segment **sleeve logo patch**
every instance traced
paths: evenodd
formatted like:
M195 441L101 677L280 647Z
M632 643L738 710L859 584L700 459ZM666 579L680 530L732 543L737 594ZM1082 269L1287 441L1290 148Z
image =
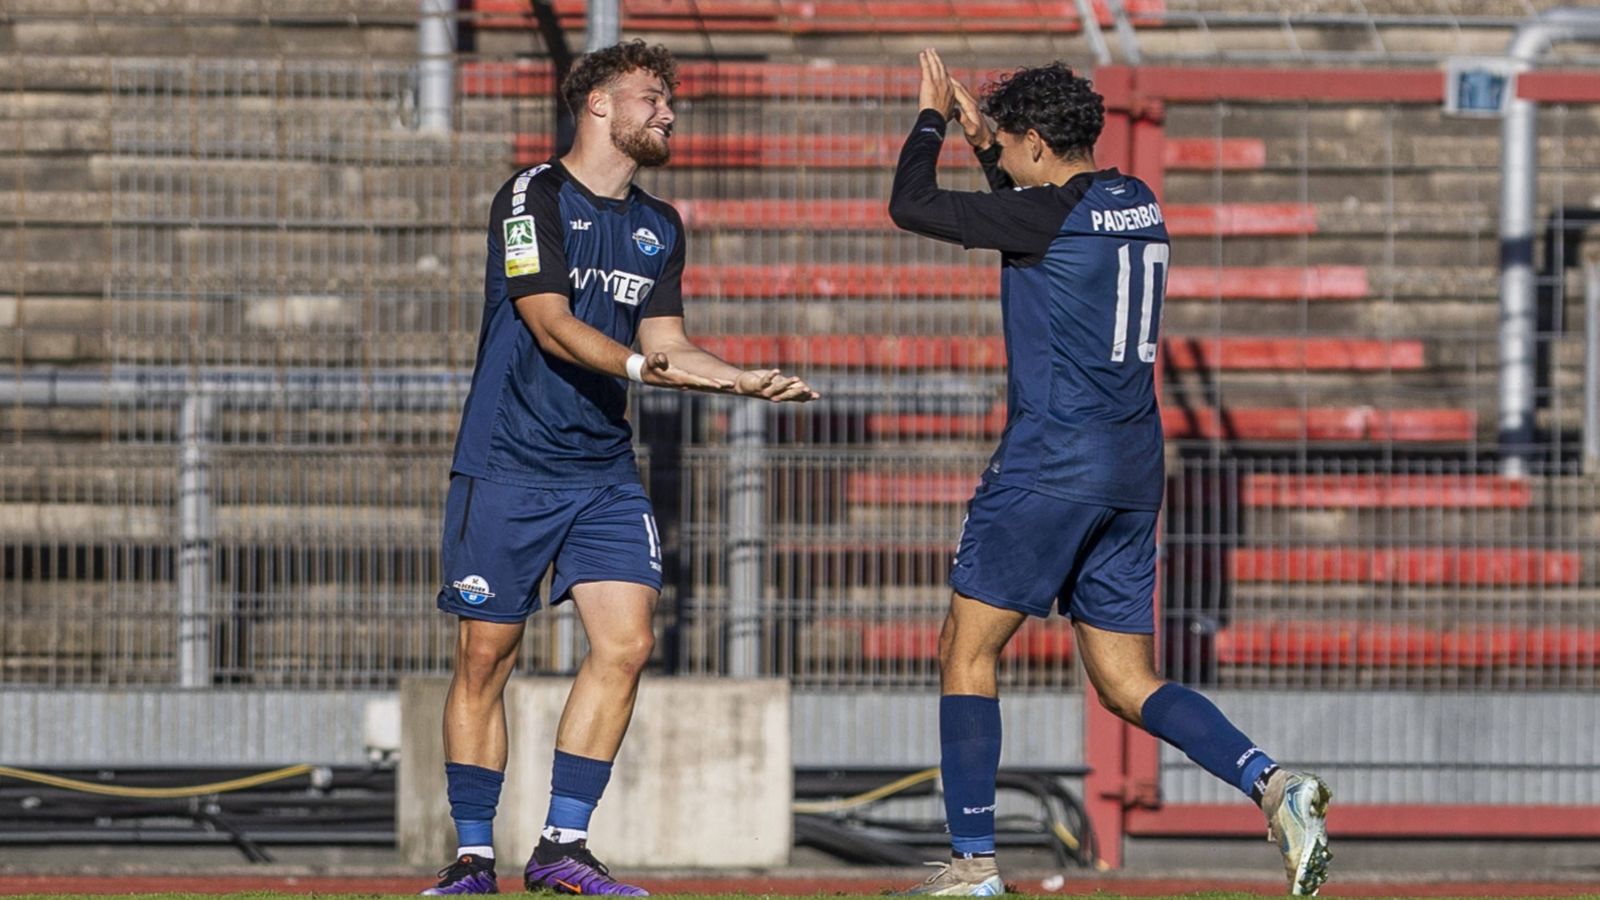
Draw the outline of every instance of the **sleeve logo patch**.
M507 278L536 274L540 271L539 253L533 217L526 215L507 219L503 222L505 273Z

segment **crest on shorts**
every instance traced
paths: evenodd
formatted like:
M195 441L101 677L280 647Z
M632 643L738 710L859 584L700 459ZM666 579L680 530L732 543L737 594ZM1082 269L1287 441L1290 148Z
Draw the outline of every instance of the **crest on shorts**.
M463 601L470 605L476 606L484 603L495 595L490 589L488 582L481 576L473 574L452 583L453 587L460 592Z

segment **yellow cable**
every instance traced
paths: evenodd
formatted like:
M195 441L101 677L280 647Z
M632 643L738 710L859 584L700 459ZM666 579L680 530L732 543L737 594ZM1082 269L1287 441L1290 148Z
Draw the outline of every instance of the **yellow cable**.
M831 801L811 801L795 802L792 807L792 812L806 814L817 814L841 811L870 803L898 792L922 782L937 778L940 771L938 767L932 767L901 778L893 782L854 796Z
M8 777L91 794L122 797L167 799L190 797L241 790L312 772L314 767L308 764L298 764L228 781L177 788L147 788L121 787L71 779L4 766L0 766L0 777Z
M1055 836L1070 850L1076 852L1080 845L1077 839L1064 824L1058 821L1051 821L1051 829Z

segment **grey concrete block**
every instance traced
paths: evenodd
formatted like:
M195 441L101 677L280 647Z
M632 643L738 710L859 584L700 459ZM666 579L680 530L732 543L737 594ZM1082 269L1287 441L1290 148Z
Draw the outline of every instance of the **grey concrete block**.
M605 860L617 866L767 867L786 863L792 838L792 782L789 687L784 680L644 679L629 733L617 760L611 782L591 826L592 843ZM566 679L515 679L508 685L505 704L510 731L510 756L496 824L497 855L506 860L524 860L536 842L546 812L555 733L571 682ZM403 858L423 866L448 859L454 848L454 831L445 797L441 722L447 678L404 679L401 686L403 748L397 799L397 835Z

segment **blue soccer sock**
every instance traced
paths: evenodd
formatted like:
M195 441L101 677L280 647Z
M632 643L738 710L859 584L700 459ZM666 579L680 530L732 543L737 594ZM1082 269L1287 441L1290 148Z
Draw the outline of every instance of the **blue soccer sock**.
M566 753L557 749L555 753L552 775L552 794L543 835L558 843L565 843L586 837L591 816L602 796L612 771L612 763Z
M459 853L469 851L486 858L493 858L493 821L503 782L503 773L489 769L466 764L447 762L445 767L447 782L447 794L458 835Z
M1145 730L1183 751L1189 758L1216 777L1233 785L1259 803L1266 779L1276 767L1274 761L1233 725L1214 704L1201 694L1183 686L1168 682L1146 699L1142 709L1142 722Z
M945 804L953 856L993 855L995 847L996 780L1000 757L1002 736L999 701L994 698L971 695L946 695L940 699L941 775L943 780Z

